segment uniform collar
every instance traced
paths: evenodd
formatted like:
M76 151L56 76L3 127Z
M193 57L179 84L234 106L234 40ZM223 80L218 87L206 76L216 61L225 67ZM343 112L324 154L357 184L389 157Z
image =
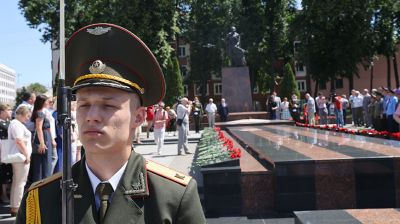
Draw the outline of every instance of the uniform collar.
M141 155L132 150L127 166L125 170L124 176L121 181L121 186L124 191L124 195L128 195L134 198L141 197L145 197L149 195L148 183L147 176L147 172L145 160Z
M122 176L124 172L128 162L128 160L109 180L106 180L107 183L108 181L111 185L114 191L115 191ZM88 166L87 163L87 161L85 161L85 165L92 187L93 192L95 193L97 186L100 182L102 182L91 170Z

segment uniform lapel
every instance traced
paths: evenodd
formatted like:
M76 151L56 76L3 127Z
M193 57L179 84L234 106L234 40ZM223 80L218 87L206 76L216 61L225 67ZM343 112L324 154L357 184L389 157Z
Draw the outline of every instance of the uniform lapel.
M148 192L147 175L145 167L145 163L143 157L132 151L127 166L115 192L114 193L111 204L108 208L105 218L105 223L144 223L144 215L143 217L144 209L144 198L148 196Z
M78 184L78 188L74 193L74 215L75 223L96 223L98 218L95 204L94 195L90 181L87 172L85 165L85 160L84 158L79 162L81 163L76 165L73 170L73 175L74 181Z

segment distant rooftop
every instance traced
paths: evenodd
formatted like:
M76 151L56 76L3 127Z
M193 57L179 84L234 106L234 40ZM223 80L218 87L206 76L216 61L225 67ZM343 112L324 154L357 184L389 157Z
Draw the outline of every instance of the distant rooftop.
M0 70L8 74L12 74L16 75L16 71L13 69L3 64L0 64Z

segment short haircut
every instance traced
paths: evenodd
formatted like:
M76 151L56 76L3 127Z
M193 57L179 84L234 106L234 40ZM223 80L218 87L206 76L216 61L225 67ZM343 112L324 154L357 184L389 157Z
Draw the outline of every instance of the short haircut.
M21 105L17 108L16 113L16 115L26 115L30 113L30 112L29 108L25 105Z
M32 94L28 92L24 92L21 98L22 98L23 101L27 101L31 98Z
M7 104L0 104L0 111L6 111L6 110L11 108L11 106Z

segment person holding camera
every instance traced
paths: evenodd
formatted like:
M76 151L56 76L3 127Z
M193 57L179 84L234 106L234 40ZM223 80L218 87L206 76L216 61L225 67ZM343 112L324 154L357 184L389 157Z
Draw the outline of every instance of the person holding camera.
M177 119L176 123L178 131L178 155L182 155L182 148L183 148L186 154L191 154L189 151L187 144L187 138L189 131L189 115L191 111L192 107L192 102L187 99L189 98L184 97L180 100L180 104L177 105Z

